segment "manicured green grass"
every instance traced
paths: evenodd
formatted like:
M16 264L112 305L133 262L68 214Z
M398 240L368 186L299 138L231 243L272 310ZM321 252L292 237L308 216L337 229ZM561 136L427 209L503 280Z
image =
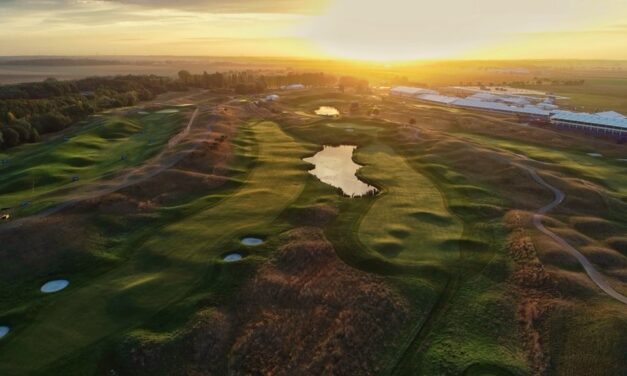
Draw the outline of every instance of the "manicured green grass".
M402 156L395 153L390 147L381 145L372 145L359 150L358 160L366 165L360 172L383 188L383 192L360 222L359 237L363 243L387 259L404 265L418 263L438 263L444 260L458 259L459 255L459 240L463 227L460 221L451 215L440 192L430 180L410 167Z
M203 280L205 274L213 265L222 264L221 255L231 250L232 240L252 232L257 233L274 220L286 206L301 193L307 175L302 173L303 163L300 159L306 150L287 136L273 123L263 122L252 125L259 147L259 154L256 165L243 187L224 199L189 216L154 230L154 234L142 244L128 260L117 268L93 280L80 285L75 285L51 299L47 308L41 311L32 324L16 332L3 343L0 352L0 372L9 375L41 370L64 357L70 357L90 345L127 330L149 319L159 310L179 300Z
M597 77L586 77L583 85L572 86L566 85L532 85L525 88L534 89L555 93L557 95L569 97L569 100L560 101L561 104L568 106L573 106L583 111L590 112L612 110L627 114L627 97L624 95L627 91L627 78L618 76L608 77L599 76Z
M587 153L598 153L603 154L603 150L575 151L577 150L563 150L511 140L474 134L459 134L462 136L471 140L487 145L507 150L516 153L521 154L533 159L554 164L572 173L590 180L604 186L620 195L627 196L627 163L622 161L616 160L619 158L604 155L600 157L591 156Z
M363 166L358 175L383 190L379 195L353 199L336 197L331 193L314 195L312 183L307 185L309 199L299 198L304 204L329 203L341 208L339 217L327 227L326 233L342 259L354 267L386 277L411 302L412 320L393 349L382 356L382 374L406 375L443 373L460 374L473 364L489 364L504 370L501 374L524 374L526 367L517 338L515 317L504 279L507 275L507 257L503 254L504 232L500 225L500 212L488 215L477 213L474 206L495 206L501 203L488 189L467 183L464 177L444 164L423 161L420 146L404 144L404 140L395 137L394 125L344 118L336 129L319 130L319 124L288 128L309 142L358 144L354 159ZM369 131L362 136L358 130L352 140L347 138L344 129L348 127L357 130L362 126L375 127L377 132ZM499 346L499 338L507 338L513 345L507 349Z
M63 137L59 136L45 143L22 146L6 153L0 153L0 160L7 160L8 164L0 166L1 175L0 184L0 207L19 207L21 202L30 201L32 206L16 211L16 215L26 215L63 200L72 192L100 180L105 180L124 170L139 165L162 150L171 136L185 126L182 116L178 114L153 114L142 116L124 117L113 115L105 115L87 120L88 124L84 125ZM80 180L73 181L74 176Z

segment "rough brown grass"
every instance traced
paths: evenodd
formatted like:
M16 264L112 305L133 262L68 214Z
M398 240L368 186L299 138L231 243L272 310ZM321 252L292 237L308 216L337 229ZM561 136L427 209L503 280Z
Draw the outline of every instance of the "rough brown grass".
M304 226L285 234L275 258L260 269L255 277L244 288L232 307L213 310L192 322L186 332L173 341L182 344L174 358L168 352L172 345L148 341L132 342L128 351L131 355L124 359L126 369L134 369L133 374L151 374L156 370L172 369L172 374L214 375L227 373L234 375L369 375L377 373L379 356L390 344L408 318L408 309L406 301L389 288L382 279L351 268L340 260L320 229Z

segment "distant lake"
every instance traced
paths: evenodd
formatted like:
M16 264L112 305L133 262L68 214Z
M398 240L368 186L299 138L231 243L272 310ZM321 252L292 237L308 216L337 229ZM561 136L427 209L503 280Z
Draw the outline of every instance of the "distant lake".
M365 195L372 192L377 192L376 188L359 180L355 174L362 167L352 160L353 153L357 146L350 145L343 145L339 146L324 146L323 150L315 154L313 157L305 158L304 161L314 164L315 168L309 171L313 175L323 182L330 185L341 189L343 193L351 197L356 197Z
M318 115L324 116L335 117L340 115L339 111L334 107L326 106L321 106L314 112Z

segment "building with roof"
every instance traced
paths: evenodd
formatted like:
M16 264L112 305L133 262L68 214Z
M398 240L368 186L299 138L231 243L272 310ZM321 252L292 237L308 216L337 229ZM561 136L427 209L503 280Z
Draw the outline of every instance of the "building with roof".
M613 111L603 112L592 114L588 113L565 111L555 111L551 113L550 122L560 128L567 128L581 130L606 135L623 137L627 137L627 118L621 114Z
M282 86L281 88L285 90L300 90L305 88L306 87L302 84L289 84L291 85Z
M416 87L398 86L390 89L390 95L396 96L417 98L417 96L427 94L438 94L438 92L434 90Z
M391 89L390 95L407 97L422 101L456 107L517 115L520 121L543 124L552 124L561 129L573 129L582 130L602 135L617 136L621 138L627 137L627 117L615 111L607 111L592 114L559 110L558 106L554 104L554 97L549 97L541 102L533 104L527 97L511 95L496 95L491 93L477 92L465 98L453 96L442 95L435 91L421 88L399 86Z

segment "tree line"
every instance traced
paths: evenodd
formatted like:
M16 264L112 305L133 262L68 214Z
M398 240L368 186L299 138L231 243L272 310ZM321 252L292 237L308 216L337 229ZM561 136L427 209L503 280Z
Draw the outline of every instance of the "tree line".
M27 83L0 86L0 148L9 148L25 143L38 141L42 134L59 131L75 123L98 111L114 108L135 105L140 101L153 99L159 94L172 90L182 90L186 88L176 80L155 76L130 76L95 77L69 81L59 81L55 79L47 79L43 82Z
M309 87L325 87L335 85L339 80L335 77L321 72L305 73L269 74L267 72L253 71L240 71L224 72L193 74L185 70L181 70L178 74L179 81L186 86L207 89L225 89L234 91L237 94L258 94L270 89L275 89L293 84L302 84Z
M104 110L135 105L141 101L154 99L157 95L170 91L184 91L191 87L242 94L255 94L293 84L302 84L308 87L323 87L338 86L342 91L346 88L352 87L359 91L367 89L369 83L365 80L348 76L338 78L321 72L274 74L261 71L242 71L193 74L182 69L176 78L163 77L152 75L133 75L110 77L95 77L66 81L60 81L52 78L39 82L8 85L0 86L0 150L31 142L37 142L42 134L60 131L92 114Z

